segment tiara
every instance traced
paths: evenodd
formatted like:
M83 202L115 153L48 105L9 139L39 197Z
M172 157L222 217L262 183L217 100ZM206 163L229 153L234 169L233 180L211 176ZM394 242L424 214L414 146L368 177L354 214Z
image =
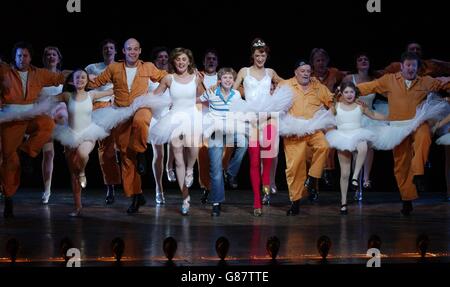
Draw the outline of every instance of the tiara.
M264 47L266 45L263 41L262 42L259 38L258 41L253 44L253 47Z

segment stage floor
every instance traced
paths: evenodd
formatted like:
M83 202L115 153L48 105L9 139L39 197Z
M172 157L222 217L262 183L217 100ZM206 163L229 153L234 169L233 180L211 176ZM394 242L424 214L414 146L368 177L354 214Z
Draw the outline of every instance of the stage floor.
M368 258L366 254L369 236L376 234L381 238L382 263L414 263L419 261L415 239L424 232L430 239L427 257L436 262L450 263L450 203L443 201L445 195L438 193L425 193L415 202L413 215L405 217L400 214L401 205L398 194L375 192L365 194L362 204L349 201L349 215L339 215L339 192L322 192L318 203L302 202L300 215L288 218L285 213L289 206L287 191L281 191L272 198L271 205L263 207L263 217L253 217L252 196L251 190L226 191L226 200L220 217L210 217L211 206L200 204L200 190L191 191L191 209L189 217L180 215L181 195L175 190L166 191L166 205L159 207L155 205L153 191L144 191L148 203L136 215L127 215L125 211L131 201L119 193L116 197L116 202L110 206L104 205L104 194L102 190L88 190L82 194L84 206L81 218L71 218L67 215L72 209L72 196L70 190L54 190L48 206L40 204L40 190L19 190L15 198L15 218L6 220L0 217L0 266L9 262L5 246L8 239L15 238L20 242L17 264L36 266L51 266L61 264L60 245L62 238L68 237L81 252L82 266L112 266L113 260L110 242L118 236L126 243L122 261L124 265L139 266L164 266L166 260L162 247L163 240L170 235L178 241L178 248L174 260L177 266L214 266L219 262L215 249L216 239L223 235L229 239L230 245L227 260L228 265L265 265L271 263L265 247L269 237L277 236L281 243L278 259L278 264L321 264L321 259L317 250L317 239L326 234L332 242L328 263L339 264L365 264Z

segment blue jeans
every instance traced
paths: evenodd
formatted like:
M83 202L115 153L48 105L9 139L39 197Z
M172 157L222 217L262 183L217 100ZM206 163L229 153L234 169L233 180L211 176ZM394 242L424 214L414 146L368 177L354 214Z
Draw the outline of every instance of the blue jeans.
M225 136L217 138L211 137L208 144L208 152L210 160L211 195L211 201L214 203L222 203L225 199L224 191L225 193L223 173L222 160L224 148L231 143L236 147L227 169L227 173L234 177L237 176L241 163L248 146L248 141L246 137L242 135L237 135L235 134L232 139L228 138L227 141Z

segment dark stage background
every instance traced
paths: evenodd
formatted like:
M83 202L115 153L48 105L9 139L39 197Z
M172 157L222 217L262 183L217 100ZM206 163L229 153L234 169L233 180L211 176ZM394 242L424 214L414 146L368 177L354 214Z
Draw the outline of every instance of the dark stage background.
M34 65L41 66L41 55L44 47L50 45L58 46L63 54L63 68L70 69L101 61L99 43L106 38L111 38L122 44L127 38L134 37L140 41L143 49L142 58L148 61L152 47L163 45L172 48L182 46L192 49L200 69L202 53L208 48L216 48L220 56L219 66L231 66L237 70L249 64L250 42L256 37L262 37L272 50L267 66L275 69L281 77L287 78L293 76L293 64L300 58L307 59L312 48L323 47L330 53L331 65L344 70L353 70L354 62L353 55L359 51L367 51L370 55L373 68L381 68L398 59L408 41L414 40L422 44L425 58L434 58L449 61L450 44L448 40L448 11L445 6L445 1L430 0L426 1L381 0L381 13L368 13L366 9L367 0L341 1L318 0L314 1L287 0L269 1L211 1L81 0L81 13L67 13L65 0L44 1L6 0L0 2L0 15L2 23L0 53L10 61L10 50L15 42L25 40L32 43L35 50ZM397 190L392 169L392 156L390 152L376 152L372 176L375 189L379 191ZM430 155L431 168L426 169L431 191L444 191L444 149L433 144ZM69 176L60 145L56 144L56 151L53 188L69 187ZM87 172L90 187L102 187L102 180L96 152L92 152ZM284 154L281 152L277 179L279 187L286 190ZM251 188L248 179L248 159L246 155L239 176L242 188ZM43 185L38 171L33 177L27 177L22 182L23 187L38 187ZM144 188L153 188L153 178L150 173L144 181ZM37 172L40 165L40 158L34 162ZM119 51L117 59L122 58Z

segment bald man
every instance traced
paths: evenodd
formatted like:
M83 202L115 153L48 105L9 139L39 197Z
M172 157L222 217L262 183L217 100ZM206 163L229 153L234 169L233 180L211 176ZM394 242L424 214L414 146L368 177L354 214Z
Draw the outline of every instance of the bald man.
M138 212L140 206L144 205L146 201L142 193L140 175L145 174L146 170L146 162L145 153L147 146L148 129L152 115L151 109L143 108L137 111L132 118L116 127L112 133L115 139L116 144L120 150L121 160L122 181L125 194L128 197L132 197L132 203L126 212L130 214ZM139 59L142 50L138 41L133 38L129 38L125 43L122 51L125 57L125 61L121 61L110 64L103 73L90 82L90 88L96 88L112 82L115 97L114 104L119 107L126 107L130 105L136 97L140 96L148 92L149 80L159 82L168 72L157 69L153 63L143 61Z

